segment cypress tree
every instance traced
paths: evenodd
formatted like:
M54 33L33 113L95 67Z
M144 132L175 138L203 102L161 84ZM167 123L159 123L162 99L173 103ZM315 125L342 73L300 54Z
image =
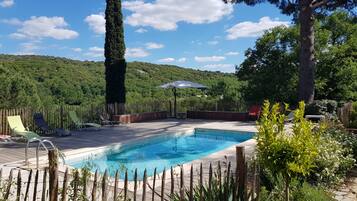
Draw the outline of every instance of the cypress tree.
M106 90L106 104L114 103L125 104L126 96L125 84L126 62L124 57L125 55L125 51L124 32L121 7L121 0L107 0L105 15L106 23L105 48L105 68Z

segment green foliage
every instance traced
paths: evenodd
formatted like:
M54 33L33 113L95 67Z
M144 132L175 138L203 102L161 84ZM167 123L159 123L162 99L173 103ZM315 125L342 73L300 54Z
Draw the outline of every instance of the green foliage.
M349 126L352 128L357 128L357 102L353 102L352 107L353 108L350 115L350 121Z
M299 54L299 26L295 25L288 27L277 27L267 32L257 40L254 48L246 51L246 58L242 64L237 68L236 75L241 80L247 81L248 85L244 85L243 95L246 100L252 102L261 102L265 99L277 102L281 102L296 103L297 97ZM340 11L337 11L329 16L315 22L315 56L316 60L315 85L315 99L352 100L357 100L357 63L356 59L357 45L357 30L356 17Z
M336 123L332 121L322 123L327 127L325 131L321 134L321 141L317 145L319 152L318 156L315 161L315 166L311 174L308 178L309 181L317 185L330 186L337 184L343 180L347 172L354 167L357 157L357 137L345 131L341 126Z
M18 72L13 72L4 68L0 63L0 81L1 79L0 86L0 108L9 107L17 107L25 105L28 106L41 106L42 104L39 96L37 92L37 88L35 84L24 75Z
M1 79L5 81L0 83L0 100L1 108L8 108L30 106L40 100L39 106L50 106L62 104L75 105L85 105L103 103L105 94L105 79L103 62L76 61L62 58L42 56L22 56L0 55L0 71L5 73L1 73ZM237 95L229 95L237 102L241 103L240 94L242 83L236 79L234 75L221 73L195 70L168 65L161 65L139 62L129 62L127 68L126 79L127 103L142 105L149 102L158 101L164 102L174 98L171 90L164 90L157 87L167 82L178 80L186 80L198 82L210 87L215 85L219 82L224 82L229 88L228 93L232 94L237 92ZM4 82L12 76L14 81L25 79L26 87L34 86L33 91L29 89L23 91L29 95L24 97L27 100L32 92L32 99L38 95L37 99L29 101L22 101L23 98L11 96L7 94L3 96L2 93L9 91ZM205 97L205 93L210 93L210 91L205 92L195 89L183 89L178 91L180 101L185 101L191 98L198 101L202 99L212 102L216 100L216 96L211 96ZM18 99L19 103L14 99Z
M124 34L123 17L121 9L121 0L107 0L106 3L105 17L106 21L106 26L105 49L105 56L107 62L108 60L110 64L111 63L118 60L124 59L126 46L125 48Z
M299 103L299 108L294 113L294 120L291 134L285 130L284 127L285 114L279 112L280 108L279 104L275 104L270 108L270 103L265 100L263 107L262 115L258 122L257 145L257 151L258 159L263 167L271 171L273 175L277 175L281 174L285 177L293 177L299 175L308 175L314 166L313 160L316 159L318 152L316 145L319 141L319 131L314 132L312 128L312 123L304 119L304 102Z
M310 184L305 182L301 185L299 181L293 180L291 184L291 200L294 201L332 201L334 200L330 194L326 192L323 188L310 185ZM269 191L264 187L262 187L260 194L260 201L284 201L285 199L283 194L284 190L284 184L281 182L274 187L273 191Z
M106 103L126 103L125 77L127 65L124 57L126 48L125 48L123 19L121 8L121 0L107 0L105 15L106 23L105 48L105 68L106 90Z
M338 142L342 145L345 150L346 148L346 154L352 154L354 159L357 160L357 136L350 133L345 130L343 126L332 121L330 121L326 123L328 125L326 131L324 132L324 136L330 137Z
M296 201L332 201L334 200L330 194L326 192L323 188L313 186L309 185L311 184L305 183L299 188L296 189L298 190L293 191L292 195L293 199L291 200Z
M289 201L289 191L291 179L297 177L306 176L311 172L315 165L314 162L318 155L318 150L315 144L319 144L321 130L313 131L312 123L304 118L304 114L305 104L302 102L299 103L299 108L294 111L294 118L291 132L285 131L285 124L284 126L285 117L284 113L280 113L281 109L279 104L275 104L270 108L270 101L264 101L261 117L258 122L257 145L257 155L260 165L270 173L274 179L278 178L280 175L285 183L285 199ZM286 105L284 110L288 110L288 105Z
M244 86L244 97L247 101L254 102L261 102L265 99L276 102L281 101L293 103L297 98L296 92L298 79L298 68L297 53L298 45L296 39L298 36L298 31L297 27L288 28L282 27L278 27L269 32L266 33L256 41L255 49L248 49L245 54L247 57L237 70L236 74L239 79L249 82Z
M231 201L232 199L233 194L233 190L236 185L234 180L233 177L227 177L226 171L221 181L220 181L218 176L216 172L212 179L211 185L211 189L209 189L209 185L205 183L202 187L202 198L200 195L200 189L201 191L200 185L198 185L194 186L193 191L193 201L202 201L200 200L209 201ZM190 192L189 189L185 189L184 194L183 201L189 201L190 196ZM172 201L181 201L180 197L180 193L174 193L174 195L169 199Z

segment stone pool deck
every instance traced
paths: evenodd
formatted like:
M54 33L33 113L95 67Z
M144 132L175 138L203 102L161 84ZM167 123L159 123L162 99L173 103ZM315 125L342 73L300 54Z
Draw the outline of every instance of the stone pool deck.
M68 156L91 152L106 146L118 144L124 144L132 141L139 140L167 133L183 133L198 128L216 129L242 131L252 132L256 132L255 122L238 122L199 120L184 120L168 119L156 121L140 123L125 124L113 127L105 127L99 130L85 129L81 131L74 131L72 136L63 138L51 137L45 138L52 141L63 152ZM5 177L9 173L10 169L27 168L24 164L24 151L27 144L21 143L0 143L0 166L4 171L3 173ZM235 166L235 146L220 151L200 159L195 160L183 166L185 174L185 180L189 181L189 174L191 163L195 168L195 178L194 183L197 183L198 176L197 175L200 162L203 164L204 179L206 181L210 162L215 168L218 160L223 162L227 160L232 161L232 170ZM255 140L249 140L240 144L246 147L246 155L248 156L253 152L255 145ZM37 143L34 143L29 150L29 155L31 168L35 168L35 152ZM179 189L178 177L180 169L180 166L174 167L175 179L175 189ZM40 163L47 163L46 151L41 151ZM166 186L171 186L171 180L169 171L167 171L165 180ZM133 182L129 182L129 194L133 194ZM28 172L23 170L23 178L25 181L28 177ZM161 185L157 183L155 191L160 192ZM140 192L141 183L139 181L138 198L142 196ZM119 189L124 187L123 181L119 181ZM148 177L148 185L152 184L153 178ZM60 166L60 174L63 173L65 166ZM163 173L159 173L156 178L160 180ZM113 187L113 181L109 181L109 186ZM165 194L169 193L169 188L165 188ZM222 164L222 169L226 167ZM149 196L147 200L152 200ZM160 200L157 196L155 200ZM42 173L40 170L40 179ZM62 176L60 175L60 180L62 180ZM41 165L47 166L46 164Z
M88 149L92 149L118 143L122 143L129 140L141 139L159 135L164 132L169 133L179 132L194 128L205 128L218 129L235 130L255 132L256 131L255 122L236 122L220 121L198 120L186 120L166 119L168 120L163 120L148 122L127 124L111 127L104 127L100 130L86 129L79 131L72 131L73 135L69 137L65 137L61 138L57 137L46 137L44 138L50 140L64 153L71 151L85 148ZM24 143L13 143L0 143L0 166L5 163L22 161L26 158L24 156L26 144ZM32 143L31 147L29 150L29 158L34 158L37 143ZM46 152L42 151L41 150L40 155L46 155Z

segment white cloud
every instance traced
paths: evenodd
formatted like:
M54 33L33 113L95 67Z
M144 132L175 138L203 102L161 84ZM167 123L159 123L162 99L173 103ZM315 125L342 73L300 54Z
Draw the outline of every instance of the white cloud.
M90 57L96 57L96 58L100 57L104 57L104 48L96 47L98 46L92 46L94 47L90 47L88 50L88 52L87 52L83 55Z
M149 56L150 54L149 52L142 48L126 48L125 56L131 58L140 58Z
M10 35L12 38L19 39L34 39L51 38L59 40L70 39L76 38L79 34L75 31L66 28L68 25L63 17L49 17L43 16L37 17L33 16L28 20L22 22L20 27L17 32Z
M165 63L170 63L175 61L175 59L170 57L168 58L159 59L158 62Z
M147 32L147 29L141 28L138 29L134 31L137 33L143 33Z
M132 12L125 20L126 23L132 26L150 26L156 29L163 31L175 30L177 27L179 22L184 22L194 24L202 24L216 22L233 12L233 5L227 4L220 0L189 0L191 1L183 0L156 0L153 2L145 2L141 0L137 0L135 1L124 1L122 4L124 9L126 9Z
M184 57L180 58L177 60L177 62L182 63L186 62L188 60Z
M220 42L215 40L213 41L208 41L207 44L212 45L216 45Z
M0 2L0 6L6 8L6 7L10 7L14 5L14 0L3 0Z
M239 52L229 51L231 52L228 52L224 55L230 56L234 56L239 55Z
M19 19L15 18L12 18L8 19L4 19L0 20L1 23L5 23L6 24L18 26L18 25L22 25L22 23Z
M215 71L228 72L230 73L235 71L235 65L233 64L209 64L202 67L206 70Z
M20 51L15 53L17 55L32 55L36 54L36 51L42 48L38 45L38 42L24 42L26 43L21 43L20 46Z
M158 60L158 62L165 63L169 63L174 62L183 63L187 61L188 60L184 57L177 59L170 57L166 58L163 58Z
M105 29L105 18L103 13L98 13L100 14L93 14L86 17L84 21L88 24L91 30L97 34L104 34L106 30Z
M286 21L273 20L269 18L271 17L266 16L261 18L260 18L259 22L255 22L247 21L238 23L225 31L229 34L225 37L229 40L232 40L240 38L249 37L256 37L262 35L265 31L278 26L288 26L290 22Z
M200 62L218 62L226 59L225 58L224 56L212 56L200 57L196 56L194 57L195 61Z
M145 45L147 49L160 49L164 47L164 45L162 44L151 42L147 43Z
M71 49L75 52L82 52L82 49L80 48L73 48Z

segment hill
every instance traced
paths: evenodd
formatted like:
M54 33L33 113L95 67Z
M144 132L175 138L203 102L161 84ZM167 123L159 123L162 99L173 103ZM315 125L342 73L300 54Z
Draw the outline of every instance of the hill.
M64 58L44 56L30 56L0 55L0 108L7 108L31 105L45 105L58 104L62 103L72 105L78 105L99 102L104 102L105 89L104 70L104 62L80 61L72 60ZM195 70L171 65L162 65L140 62L128 62L126 85L127 87L127 102L133 102L145 99L165 99L172 96L172 91L159 89L157 86L170 81L179 80L188 80L202 83L214 89L216 89L207 93L215 96L214 91L218 93L224 93L216 87L239 86L239 83L233 74ZM200 91L190 89L179 91L186 95L197 95Z

